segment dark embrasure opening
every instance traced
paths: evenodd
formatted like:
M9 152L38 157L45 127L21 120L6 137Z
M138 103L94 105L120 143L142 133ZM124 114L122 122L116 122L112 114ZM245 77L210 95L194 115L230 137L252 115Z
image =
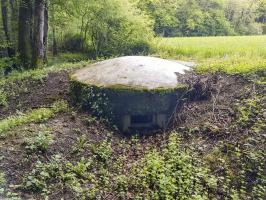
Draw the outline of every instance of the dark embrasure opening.
M131 124L143 124L152 123L153 121L153 116L151 115L132 115L131 118Z

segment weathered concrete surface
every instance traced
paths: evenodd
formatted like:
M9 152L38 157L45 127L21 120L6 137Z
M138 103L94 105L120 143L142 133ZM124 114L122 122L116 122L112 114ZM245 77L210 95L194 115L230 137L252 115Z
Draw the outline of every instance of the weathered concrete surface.
M186 70L190 70L190 67L188 67L175 61L167 60L153 57L141 56L128 56L124 57L116 58L100 62L94 64L84 68L76 71L72 76L72 78L79 82L100 87L113 88L145 89L149 90L160 89L171 89L175 88L179 85L177 78L176 73L184 74Z

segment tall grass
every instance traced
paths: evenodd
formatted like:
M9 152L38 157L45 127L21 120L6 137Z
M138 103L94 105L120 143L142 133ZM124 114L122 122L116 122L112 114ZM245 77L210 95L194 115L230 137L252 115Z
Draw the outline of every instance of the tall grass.
M266 35L262 36L242 36L220 37L212 37L168 38L157 38L154 45L155 53L159 55L160 57L194 61L198 64L197 70L201 72L212 71L224 71L228 73L247 73L258 72L266 70Z

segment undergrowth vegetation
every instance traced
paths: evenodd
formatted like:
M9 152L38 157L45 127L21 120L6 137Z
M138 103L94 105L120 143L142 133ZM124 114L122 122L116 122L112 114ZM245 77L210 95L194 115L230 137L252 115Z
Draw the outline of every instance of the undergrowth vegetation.
M74 163L65 160L63 156L59 154L53 156L49 162L45 163L39 160L32 171L25 175L23 184L20 187L30 191L41 192L43 196L47 196L55 186L59 184L62 188L70 189L71 193L77 198L82 199L93 199L103 197L112 191L119 197L123 199L132 197L137 199L207 199L211 192L209 192L217 186L217 181L215 177L209 174L208 169L204 167L191 152L182 151L179 147L179 140L176 133L172 133L169 140L162 153L153 148L147 152L140 162L135 162L129 171L125 170L127 164L122 157L112 161L113 154L111 146L112 140L104 140L96 146L91 146L92 150L92 158L86 158L82 157ZM123 147L128 148L125 144L121 143ZM132 142L138 142L133 137ZM84 187L89 184L91 187Z
M8 105L7 96L6 92L0 89L0 107L7 107Z
M6 133L10 130L18 126L33 122L41 122L53 117L58 113L62 112L67 110L68 106L66 102L62 101L57 101L49 108L41 108L30 111L26 113L21 113L17 115L11 116L7 118L0 121L0 138L7 137Z

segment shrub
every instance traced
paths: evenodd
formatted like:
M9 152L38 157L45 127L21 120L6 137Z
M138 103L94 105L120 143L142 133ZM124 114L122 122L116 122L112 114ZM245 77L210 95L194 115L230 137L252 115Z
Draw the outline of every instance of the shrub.
M83 52L85 49L86 42L82 36L78 34L74 34L69 33L65 34L63 39L59 44L59 49L63 52Z

